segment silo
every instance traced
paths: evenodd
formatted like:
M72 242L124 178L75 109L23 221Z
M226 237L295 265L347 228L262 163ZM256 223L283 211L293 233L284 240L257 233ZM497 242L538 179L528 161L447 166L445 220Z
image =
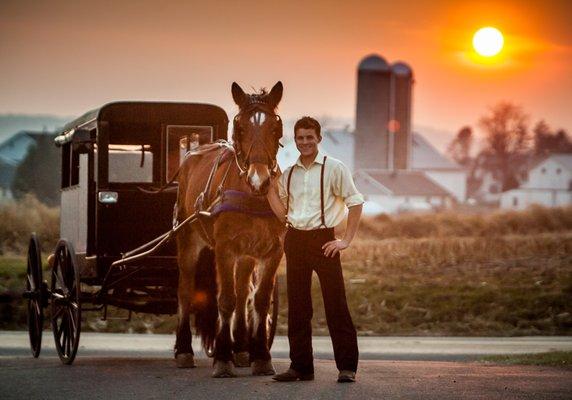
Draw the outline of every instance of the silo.
M390 113L389 132L390 154L389 167L392 169L409 169L411 165L412 149L411 118L412 93L413 77L411 68L406 64L402 62L396 62L391 67L391 89L392 95Z
M366 57L361 61L358 67L356 125L354 155L354 169L385 169L389 167L388 160L389 149L388 132L388 124L390 116L390 97L391 71L386 61L380 56L374 54Z

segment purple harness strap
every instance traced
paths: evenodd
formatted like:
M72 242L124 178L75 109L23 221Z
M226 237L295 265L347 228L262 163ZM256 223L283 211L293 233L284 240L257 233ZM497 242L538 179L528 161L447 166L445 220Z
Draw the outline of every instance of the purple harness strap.
M224 212L239 212L260 217L273 217L275 216L266 197L261 197L253 196L241 191L233 190L223 190L221 201L214 206L211 211L211 215L214 216Z

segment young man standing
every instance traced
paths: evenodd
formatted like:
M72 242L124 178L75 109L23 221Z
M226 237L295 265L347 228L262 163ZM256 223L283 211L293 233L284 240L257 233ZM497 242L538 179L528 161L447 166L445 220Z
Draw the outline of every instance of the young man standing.
M358 361L358 352L356 332L348 309L340 260L340 252L349 246L357 231L362 209L363 197L356 189L350 171L341 161L326 156L319 151L318 146L322 138L320 123L311 117L304 117L296 122L294 129L296 145L300 155L296 163L285 171L269 190L268 199L273 210L288 226L284 244L287 265L288 317L288 330L291 364L287 371L272 378L279 381L312 380L314 376L311 330L312 309L311 292L311 281L313 270L317 273L320 282L328 326L333 345L336 364L339 371L338 382L354 382ZM336 239L333 229L343 221L345 214L345 206L349 208L347 225L343 239Z

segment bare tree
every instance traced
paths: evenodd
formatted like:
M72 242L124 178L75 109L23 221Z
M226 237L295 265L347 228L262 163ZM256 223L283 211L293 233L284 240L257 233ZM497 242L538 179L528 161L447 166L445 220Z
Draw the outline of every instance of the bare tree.
M59 204L60 196L60 173L61 169L59 153L59 149L53 145L54 135L48 134L35 136L35 144L30 145L27 155L17 167L12 185L12 190L16 199L20 199L27 193L32 193L42 202L48 205L53 206Z
M448 146L447 150L447 154L456 162L461 165L466 166L470 165L471 159L471 155L470 155L473 138L472 135L472 130L470 126L466 126L461 128L455 137Z
M543 155L553 153L568 153L572 152L572 142L566 131L561 129L556 132L553 132L545 121L541 119L535 126L533 130L534 136L534 153L537 155Z
M520 165L525 158L525 154L529 146L528 119L528 115L524 113L521 107L509 102L501 102L491 108L488 114L482 117L479 121L479 126L484 130L486 143L485 148L482 150L490 156L493 162L488 164L495 165L495 169L500 176L503 191L511 189L518 186L517 176Z

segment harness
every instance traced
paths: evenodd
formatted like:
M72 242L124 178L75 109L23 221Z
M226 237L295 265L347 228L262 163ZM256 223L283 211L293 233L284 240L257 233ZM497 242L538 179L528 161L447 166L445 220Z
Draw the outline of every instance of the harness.
M239 212L259 217L275 217L273 212L266 198L260 199L238 190L225 189L224 186L231 167L233 162L229 161L223 176L216 190L215 195L211 200L210 194L213 181L215 175L222 164L227 161L231 153L234 156L236 164L237 154L235 149L226 142L219 142L222 148L217 156L209 174L206 184L203 190L197 197L194 204L195 212L197 216L196 221L200 227L203 239L211 246L214 246L213 229L213 222L215 217L224 212ZM178 224L177 208L176 204L173 221L175 228Z
M324 156L320 174L320 190L321 212L321 223L319 228L327 228L325 221L324 198L324 181L325 167L327 156ZM290 206L290 187L291 179L293 171L296 166L296 164L292 166L289 172L287 180L287 193L286 216L286 226L292 227L292 224L288 221L288 217Z
M240 140L238 140L241 131L239 121L244 114L249 114L258 111L263 112L273 118L278 122L277 129L275 132L277 139L277 147L283 147L279 140L283 136L282 127L282 121L279 115L274 112L265 102L260 95L251 95L250 101L245 107L245 109L238 113L233 120L233 132L232 137L236 163L241 175L243 175L247 172L250 162L256 160L250 160L251 152L255 143L259 143L261 139L258 134L255 135L253 140L245 153L240 144ZM274 159L273 163L270 167L272 176L276 175L278 168L277 160ZM262 142L262 147L268 158L268 160L273 160L272 153Z

